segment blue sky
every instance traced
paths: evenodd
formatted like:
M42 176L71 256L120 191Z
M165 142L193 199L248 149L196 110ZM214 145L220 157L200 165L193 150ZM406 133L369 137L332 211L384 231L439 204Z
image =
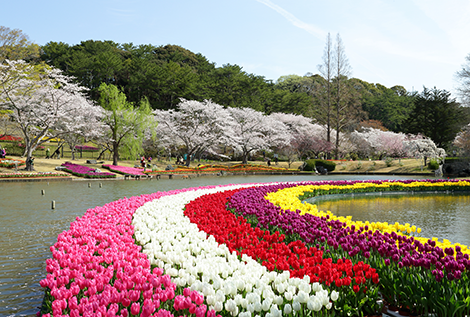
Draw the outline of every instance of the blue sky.
M276 81L281 75L316 73L321 62L327 34L331 34L333 38L340 33L352 71L352 76L373 83L379 83L389 87L400 84L408 90L421 91L423 87L443 89L454 92L457 85L454 74L460 69L470 51L470 0L334 0L328 1L306 0L106 0L57 1L16 0L3 3L0 25L21 29L35 43L43 45L51 41L67 43L73 45L86 40L111 40L118 43L151 44L155 46L170 44L179 45L196 53L200 53L218 66L230 63L242 66L243 70Z

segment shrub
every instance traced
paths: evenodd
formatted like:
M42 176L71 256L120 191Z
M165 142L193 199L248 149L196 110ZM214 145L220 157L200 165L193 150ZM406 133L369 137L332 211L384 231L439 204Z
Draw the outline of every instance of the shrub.
M428 164L428 169L433 170L435 170L439 169L439 161L435 159L431 159Z
M393 158L389 157L387 158L386 158L385 162L387 167L391 167L393 163Z
M335 162L317 159L312 159L308 160L304 163L303 168L304 171L315 171L315 167L317 166L321 166L327 169L328 172L334 171L336 167L336 163Z

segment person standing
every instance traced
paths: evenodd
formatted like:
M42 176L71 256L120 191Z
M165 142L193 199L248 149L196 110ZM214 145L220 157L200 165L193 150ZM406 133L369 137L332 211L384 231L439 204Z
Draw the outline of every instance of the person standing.
M50 150L48 147L46 150L46 159L49 159L50 157Z

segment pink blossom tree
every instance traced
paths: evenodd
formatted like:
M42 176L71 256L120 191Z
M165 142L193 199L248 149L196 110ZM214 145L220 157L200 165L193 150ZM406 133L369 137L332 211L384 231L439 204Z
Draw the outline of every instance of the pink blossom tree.
M99 118L101 110L87 99L83 93L84 88L72 82L72 78L66 76L58 69L30 65L22 61L6 61L0 67L0 106L5 109L10 110L12 119L18 124L24 140L26 157L26 170L32 170L32 153L37 147L53 138L58 138L78 130L82 127L88 125L88 118Z
M456 135L456 136L453 142L453 145L460 149L466 154L468 155L470 152L470 124L466 126Z
M355 131L350 134L350 139L356 146L357 151L364 156L375 155L379 156L381 159L384 155L394 157L401 157L405 155L404 142L410 137L402 133L397 133L390 131L385 131L374 128L364 128L362 132Z
M184 146L187 156L185 165L189 166L192 157L204 151L214 151L218 145L223 145L232 144L234 137L233 127L234 122L230 114L230 111L219 105L208 100L202 102L182 99L175 109L165 110L155 110L154 114L159 123L157 129L157 135L164 146Z
M329 153L333 148L333 143L327 141L324 138L326 127L312 122L312 119L300 115L280 113L274 113L269 115L275 119L275 120L283 122L287 127L291 136L290 143L282 148L283 154L287 156L289 160L289 166L294 157L294 152L299 159L301 159L309 153L316 156L323 152L324 153ZM333 130L331 137L334 137Z

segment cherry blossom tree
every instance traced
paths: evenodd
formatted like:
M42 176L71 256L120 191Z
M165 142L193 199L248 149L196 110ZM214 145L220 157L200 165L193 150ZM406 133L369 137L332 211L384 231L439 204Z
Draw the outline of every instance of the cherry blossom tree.
M233 144L231 144L235 150L241 153L243 165L247 163L249 155L254 152L269 148L267 136L268 130L268 122L264 114L251 108L228 108L230 114L234 122L233 128L237 138Z
M229 108L229 111L234 122L233 128L235 136L231 145L235 150L241 153L243 163L246 164L251 153L262 150L285 146L289 144L291 137L290 133L285 125L274 117L266 115L250 108Z
M404 142L404 147L407 152L412 156L416 157L416 158L424 160L424 167L426 164L427 158L445 158L446 154L445 150L436 146L436 145L431 139L427 138L420 137Z
M88 123L88 124L77 127L75 130L69 133L62 136L62 138L68 145L71 151L72 160L75 160L76 146L82 143L86 143L90 140L98 140L106 134L106 127L102 121L101 121L103 113L102 113L101 109L97 108L98 111L82 114L81 118L74 118Z
M404 142L410 138L410 137L402 133L397 133L390 131L384 131L380 129L372 128L364 128L362 132L355 131L350 134L350 139L356 146L357 151L364 156L368 156L372 154L379 156L381 159L384 155L394 157L401 157L405 155Z
M466 154L468 155L470 152L470 124L466 126L456 135L456 136L453 142L453 145L460 149Z
M11 111L11 116L18 125L21 131L24 140L26 157L26 170L32 170L31 159L32 153L37 147L53 138L59 138L69 133L76 131L90 123L84 118L96 118L100 116L100 108L92 104L83 94L83 88L72 82L72 78L64 75L58 69L34 66L21 61L6 61L0 65L0 107Z
M291 153L296 153L298 158L301 159L309 153L317 157L321 153L329 153L333 148L333 143L326 140L324 138L327 127L315 123L309 118L299 115L280 113L274 113L269 115L275 119L275 120L283 122L287 127L291 136L290 143L282 148L282 152L289 158L290 156L293 160ZM335 138L334 130L330 130L330 138Z
M209 100L204 100L203 102L182 99L175 109L165 110L155 110L154 114L159 123L157 129L157 136L162 144L166 146L184 146L187 156L185 165L189 166L192 157L205 151L215 152L216 146L223 145L232 144L235 138L233 128L234 123L229 110Z

